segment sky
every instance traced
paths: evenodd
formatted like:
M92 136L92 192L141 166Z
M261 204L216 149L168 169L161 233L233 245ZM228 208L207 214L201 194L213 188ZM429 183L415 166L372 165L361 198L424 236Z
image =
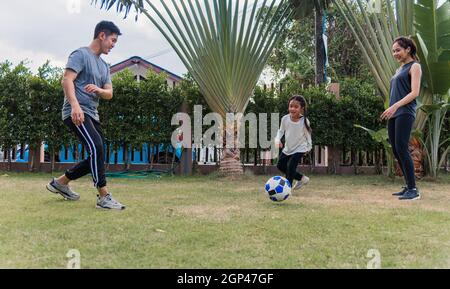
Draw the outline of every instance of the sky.
M133 11L126 19L117 13L114 6L110 11L100 10L100 0L96 6L89 0L23 0L19 1L8 1L8 4L3 3L0 12L0 62L8 60L15 65L22 60L28 60L28 65L34 73L46 60L50 60L52 65L61 67L65 66L68 57L71 52L80 47L89 45L93 37L95 25L102 20L113 21L120 29L122 33L116 46L108 55L102 55L103 59L112 65L134 56L139 56L178 75L182 76L187 70L179 58L169 44L160 33L144 15L140 15L136 23Z
M113 21L120 29L122 33L116 46L109 55L103 55L104 59L112 65L134 56L139 56L180 76L187 72L187 70L175 52L157 29L144 15L140 15L136 23L135 18L135 13L131 12L127 18L123 20L123 14L116 13L115 6L109 11L100 10L100 0L97 5L91 4L91 0L21 0L2 3L0 11L0 62L8 60L15 65L22 60L28 60L28 65L34 73L47 59L55 66L64 67L68 56L71 52L80 47L89 45L92 39L95 26L99 21L106 20Z

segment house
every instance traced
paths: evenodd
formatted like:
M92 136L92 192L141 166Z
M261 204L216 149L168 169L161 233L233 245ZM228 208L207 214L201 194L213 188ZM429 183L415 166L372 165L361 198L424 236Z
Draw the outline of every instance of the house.
M138 56L133 56L128 59L113 65L110 68L111 77L118 72L123 70L127 68L135 75L135 79L138 81L145 79L148 71L150 69L157 73L164 73L167 75L166 82L169 87L174 87L180 83L183 78L167 70L144 59Z

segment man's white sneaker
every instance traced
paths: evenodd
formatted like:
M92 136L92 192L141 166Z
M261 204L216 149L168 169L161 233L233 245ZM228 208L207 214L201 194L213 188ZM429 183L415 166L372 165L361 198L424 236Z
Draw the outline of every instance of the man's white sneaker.
M103 197L97 196L97 199L96 208L101 209L108 209L123 210L127 207L126 206L118 202L114 199L112 198L111 194L107 194L107 195Z
M59 194L65 198L67 200L77 201L80 197L79 194L78 194L71 189L68 185L62 185L57 182L55 178L53 178L46 186L47 189L51 192L57 194Z

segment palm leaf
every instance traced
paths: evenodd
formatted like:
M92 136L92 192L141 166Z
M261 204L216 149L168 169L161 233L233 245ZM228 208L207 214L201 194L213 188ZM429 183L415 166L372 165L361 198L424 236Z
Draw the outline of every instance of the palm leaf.
M368 64L378 86L384 101L387 103L389 96L389 87L391 78L398 66L391 54L391 45L393 41L404 29L402 25L398 25L397 19L408 19L407 15L411 14L410 9L400 10L395 10L389 0L383 1L382 9L381 13L367 13L367 5L365 1L361 0L356 0L357 8L349 0L333 0L333 2L346 21L354 36L361 51L363 56Z
M385 148L390 148L391 146L389 142L388 141L388 132L386 128L381 129L377 131L375 131L357 124L354 124L354 127L363 129L364 130L369 133L373 140L384 145Z
M418 47L418 53L421 60L422 68L427 87L431 91L431 95L438 94L442 95L447 93L450 87L450 2L446 1L443 5L437 7L438 0L419 0L415 7L415 27L418 34L414 37Z
M170 4L163 0L159 1L163 9L156 7L156 1L142 0L101 0L101 8L109 9L116 3L118 13L125 12L125 17L133 6L137 12L144 14L160 31L174 49L186 67L198 84L210 108L223 116L229 112L244 112L253 89L275 44L293 12L292 5L286 0L272 0L254 1L251 13L247 13L248 0L241 1L237 0L200 0L178 1L172 0ZM264 5L268 4L269 10L274 12L264 14L256 13L260 2ZM238 11L244 7L242 17Z

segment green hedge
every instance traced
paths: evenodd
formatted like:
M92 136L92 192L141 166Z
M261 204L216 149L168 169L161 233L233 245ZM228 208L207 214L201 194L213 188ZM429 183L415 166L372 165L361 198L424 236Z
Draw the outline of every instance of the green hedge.
M295 82L284 83L282 92L257 88L246 112L279 112L281 117L288 113L288 101L291 96L295 94L300 94L306 97L308 103L307 116L310 121L313 132L313 143L317 145L343 147L355 149L366 149L371 150L379 147L366 132L360 129L354 128L353 124L359 124L365 127L377 130L385 127L385 123L379 122L379 117L384 109L383 103L377 93L375 87L371 84L352 79L344 79L340 84L340 97L338 100L335 95L329 92L323 87L311 87L303 89Z
M287 113L288 99L294 94L301 94L305 96L309 104L307 116L310 120L313 131L313 142L317 145L344 147L348 149L373 149L377 147L368 134L362 130L353 127L355 123L376 131L386 125L378 120L383 110L383 104L373 85L353 79L346 79L341 82L341 97L338 99L323 87L302 88L294 81L284 83L282 91L278 88L274 90L256 87L245 113L280 113L280 118ZM168 89L165 82L165 76L151 72L146 76L146 80L138 83L130 71L124 70L113 77L114 97L111 101L101 101L99 111L107 142L117 147L125 144L137 147L144 143L170 143L171 132L176 128L171 125L171 117L179 108L184 99L192 109L194 104L203 104L205 113L210 111L195 84L188 80L175 89ZM9 62L0 63L0 146L7 148L20 143L37 143L41 140L47 142L56 148L61 145L71 145L73 138L60 119L60 111L63 99L63 95L60 81L62 72L47 63L41 67L37 75L31 74L23 62L14 68Z
M14 66L9 62L0 63L0 147L4 150L11 150L16 144L28 144L36 148L43 141L47 143L51 151L56 151L62 146L71 146L76 140L73 135L61 120L61 112L64 96L61 84L62 70L51 66L47 63L40 67L36 74L32 74L24 62ZM168 89L165 75L149 72L145 81L136 82L131 71L125 70L113 76L114 96L111 101L100 100L99 112L104 134L108 143L116 147L123 146L140 147L143 143L164 144L170 144L171 133L175 129L171 125L171 117L179 108L183 99L180 89Z

